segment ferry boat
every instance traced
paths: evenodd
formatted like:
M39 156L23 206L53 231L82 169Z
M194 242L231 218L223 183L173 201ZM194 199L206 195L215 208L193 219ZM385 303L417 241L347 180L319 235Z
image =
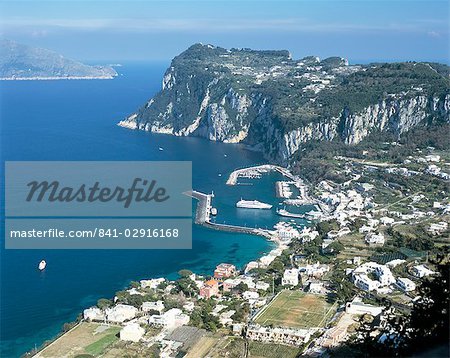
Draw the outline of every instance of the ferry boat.
M242 200L242 199L236 203L236 207L239 208L259 209L271 209L272 207L272 205L268 204L255 200L250 201L248 200Z
M42 271L45 269L46 265L46 262L47 261L44 260L40 261L40 262L38 266L38 268L41 272Z

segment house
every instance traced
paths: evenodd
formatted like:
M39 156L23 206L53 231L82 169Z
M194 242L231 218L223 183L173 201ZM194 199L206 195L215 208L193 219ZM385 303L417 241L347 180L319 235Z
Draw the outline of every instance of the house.
M429 162L439 162L440 160L440 156L438 155L426 155L425 158L426 161Z
M312 277L320 277L324 275L325 273L329 271L329 266L324 264L322 266L319 262L315 263L317 264L307 265L299 270L303 271L307 276Z
M156 289L159 285L165 281L165 278L158 278L154 279L146 280L141 280L140 282L141 288L147 288Z
M222 285L223 291L224 292L228 292L232 290L234 288L239 285L241 281L238 279L233 279L229 278L224 281Z
M432 223L428 229L428 231L434 235L436 235L446 231L448 228L448 224L449 223L441 221L443 222L436 223Z
M204 298L208 299L214 296L218 296L219 294L219 289L218 282L214 280L210 280L206 281L202 287L200 289L200 296Z
M145 333L145 329L141 327L138 323L130 323L125 326L125 327L121 329L119 334L120 340L136 342L139 342L144 335Z
M261 281L257 281L259 282L256 282L255 286L256 290L258 290L267 291L269 289L270 285L271 284Z
M219 318L219 322L224 326L228 326L232 324L233 322L233 321L231 317L234 315L236 311L234 310L228 310L230 311L226 311L220 314Z
M135 318L138 312L137 308L134 307L130 305L120 304L106 310L106 317L108 321L117 323L121 323L132 319Z
M371 292L369 291L377 290L380 286L380 282L373 280L372 280L365 274L358 274L354 276L354 282L355 286L365 291Z
M385 265L390 268L393 268L397 266L405 263L406 261L407 260L399 259L395 259L393 260L392 260L386 263Z
M236 268L234 265L225 263L220 263L216 268L214 272L214 277L217 279L221 279L230 277L236 274Z
M323 294L325 289L323 283L319 281L311 281L308 286L308 292L315 294Z
M85 320L94 321L102 321L105 319L105 315L103 311L99 308L95 307L90 307L92 308L85 309L83 312L83 316Z
M350 314L359 315L369 314L373 316L374 317L378 316L383 311L384 307L374 306L376 305L367 304L363 303L360 297L356 296L353 300L354 301L348 302L346 304L345 311Z
M423 265L417 265L412 268L412 274L417 277L421 278L435 274L435 272L429 269Z
M380 218L380 221L382 225L392 225L395 221L394 219L386 216Z
M290 239L299 237L300 234L298 230L294 228L290 227L282 227L277 230L279 237L283 239Z
M375 269L375 273L382 287L383 286L387 286L392 284L395 283L395 279L392 273L389 268L383 265L380 265Z
M401 290L406 292L413 291L416 289L416 286L414 282L407 278L403 278L399 277L396 282L396 284Z
M248 263L245 268L244 273L246 274L253 269L259 268L259 263L255 261L252 261Z
M163 301L157 301L155 302L143 302L141 308L143 312L156 311L157 311L160 313L165 309Z
M383 234L368 233L365 237L365 239L366 243L370 245L373 244L384 244L385 240L385 239Z
M165 327L169 329L173 329L189 323L189 315L183 314L181 310L176 308L172 308L166 312L161 315L153 315L149 317L149 324L160 327Z
M286 285L297 286L299 282L298 278L299 270L297 269L286 269L284 272L282 280L282 285L284 286Z
M306 329L296 329L276 327L275 328L269 327L265 327L253 324L248 326L246 334L246 337L251 340L259 341L267 343L270 342L291 345L296 346L300 346L309 341L311 336L311 331Z
M251 291L244 291L242 295L243 299L247 301L256 300L259 298L259 294L257 292Z

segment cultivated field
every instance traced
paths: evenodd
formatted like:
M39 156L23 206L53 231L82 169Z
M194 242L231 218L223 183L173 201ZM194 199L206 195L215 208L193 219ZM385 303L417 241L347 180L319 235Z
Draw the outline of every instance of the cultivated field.
M120 327L114 326L107 326L95 323L89 323L83 322L73 329L52 343L36 356L39 357L75 357L79 355L87 354L91 356L96 356L102 353L109 346L118 340L117 335L120 330Z
M310 328L321 327L325 325L335 312L335 307L331 304L327 303L324 297L316 295L304 293L300 291L293 291L285 290L280 293L269 305L264 311L257 316L255 322L264 326L268 325L299 328Z

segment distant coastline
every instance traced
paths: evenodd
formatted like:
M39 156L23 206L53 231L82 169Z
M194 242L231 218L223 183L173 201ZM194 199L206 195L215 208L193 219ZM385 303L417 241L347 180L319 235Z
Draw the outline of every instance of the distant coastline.
M38 76L34 77L0 77L0 81L22 81L43 80L109 80L113 79L118 76L72 76L62 77L54 76L42 77Z

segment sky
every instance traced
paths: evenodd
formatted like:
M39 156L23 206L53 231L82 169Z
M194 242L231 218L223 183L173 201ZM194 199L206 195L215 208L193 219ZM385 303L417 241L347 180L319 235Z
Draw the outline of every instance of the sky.
M435 1L396 0L384 1L365 0L351 1L301 1L277 1L251 0L229 1L86 1L20 1L0 1L0 37L30 45L48 48L75 59L92 62L161 61L169 60L194 43L207 43L227 48L288 49L295 59L314 54L322 58L330 56L339 56L347 58L353 63L376 61L400 61L404 60L450 62L449 27L449 0Z

